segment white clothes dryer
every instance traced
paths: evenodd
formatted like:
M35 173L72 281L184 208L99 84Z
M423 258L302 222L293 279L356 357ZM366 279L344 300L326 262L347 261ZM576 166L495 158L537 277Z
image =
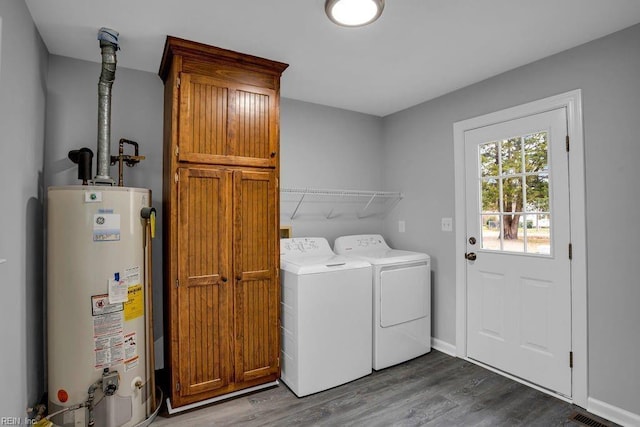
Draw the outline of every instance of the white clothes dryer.
M430 352L431 348L431 296L430 257L423 253L391 249L381 235L355 235L336 238L334 248L335 252L352 258L364 260L372 264L373 312L373 369L378 370L400 363Z
M281 279L282 283L281 304L281 380L299 397L304 396L334 387L370 374L372 370L372 329L371 320L372 312L371 265L365 261L336 256L325 238L293 238L281 240Z

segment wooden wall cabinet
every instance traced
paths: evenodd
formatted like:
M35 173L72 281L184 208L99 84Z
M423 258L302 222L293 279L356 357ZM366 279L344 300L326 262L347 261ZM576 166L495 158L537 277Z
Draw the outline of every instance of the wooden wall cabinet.
M164 166L163 199L164 203L165 323L166 363L170 379L169 399L173 408L207 400L224 394L274 381L280 377L279 294L279 79L288 65L168 36L159 73L165 84L164 119Z
M273 112L277 112L277 95L275 89L254 87L248 85L222 81L208 76L187 73L183 73L180 79L180 144L179 160L185 162L272 167L276 166L278 126L277 118Z

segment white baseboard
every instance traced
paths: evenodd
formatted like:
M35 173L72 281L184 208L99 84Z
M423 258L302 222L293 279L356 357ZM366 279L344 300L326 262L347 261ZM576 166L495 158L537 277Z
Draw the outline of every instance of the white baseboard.
M589 397L587 403L588 407L586 408L589 412L614 422L623 426L640 426L640 415L612 405L596 399Z
M431 347L435 349L451 356L456 357L456 346L446 342L433 337L431 339Z

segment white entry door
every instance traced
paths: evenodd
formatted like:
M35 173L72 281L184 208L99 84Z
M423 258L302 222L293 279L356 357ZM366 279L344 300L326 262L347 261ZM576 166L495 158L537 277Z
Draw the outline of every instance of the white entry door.
M478 361L563 395L571 396L571 303L569 195L566 110L560 109L466 131L465 136L466 198L467 356Z

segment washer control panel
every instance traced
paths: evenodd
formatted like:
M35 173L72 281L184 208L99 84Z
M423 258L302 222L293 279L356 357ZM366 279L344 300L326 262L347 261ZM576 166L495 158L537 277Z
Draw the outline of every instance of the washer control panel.
M280 256L300 256L333 254L333 252L329 246L328 241L324 238L316 238L311 237L307 238L300 238L280 239Z

